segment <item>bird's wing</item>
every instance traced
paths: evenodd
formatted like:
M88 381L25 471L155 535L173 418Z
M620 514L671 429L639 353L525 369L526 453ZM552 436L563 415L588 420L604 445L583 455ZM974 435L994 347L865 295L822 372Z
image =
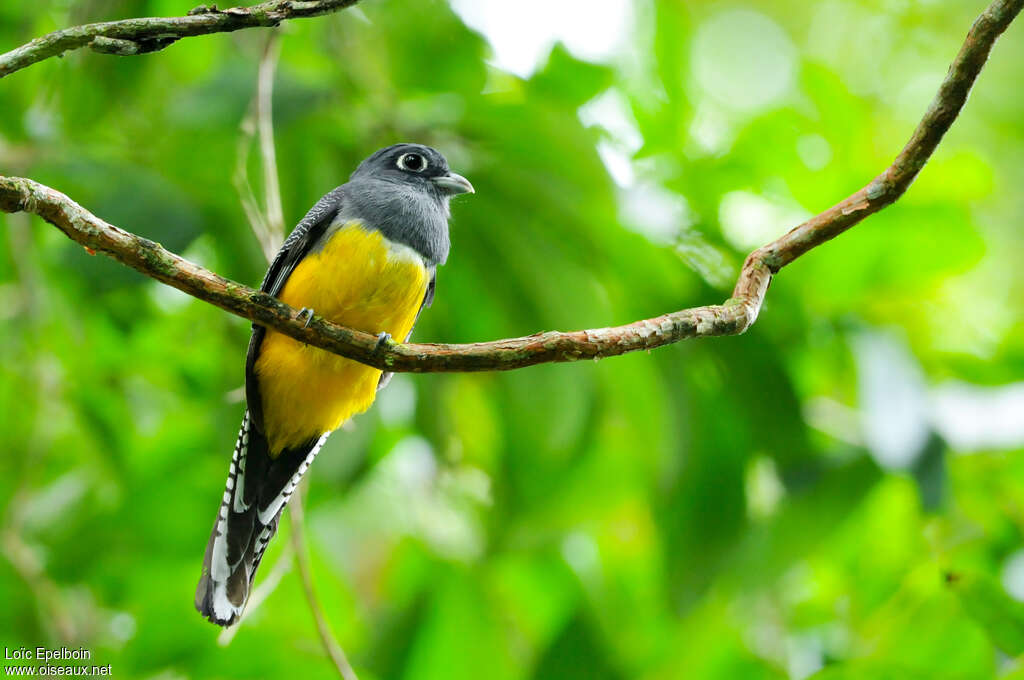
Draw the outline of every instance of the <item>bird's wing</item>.
M278 252L270 266L261 285L261 291L278 296L290 275L298 264L310 251L344 207L344 187L338 187L321 198L295 227ZM246 384L246 397L250 419L259 431L263 432L262 409L258 380L254 369L261 345L266 333L266 328L254 323L247 354L245 374Z

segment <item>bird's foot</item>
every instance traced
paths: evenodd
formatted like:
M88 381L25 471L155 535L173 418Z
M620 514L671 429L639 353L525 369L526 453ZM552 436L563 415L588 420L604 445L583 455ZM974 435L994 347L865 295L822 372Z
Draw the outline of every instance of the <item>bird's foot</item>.
M385 349L396 344L389 332L382 332L377 335L378 340L374 350L375 353L379 353Z
M315 312L312 308L303 307L298 313L296 317L297 321L302 319L305 315L306 319L303 327L307 329L312 320Z

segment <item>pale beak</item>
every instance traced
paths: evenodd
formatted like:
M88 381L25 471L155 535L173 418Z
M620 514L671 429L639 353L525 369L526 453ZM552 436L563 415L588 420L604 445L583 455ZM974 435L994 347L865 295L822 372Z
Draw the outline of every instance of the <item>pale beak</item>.
M466 178L453 172L449 172L448 174L431 178L431 180L444 191L451 195L455 195L465 193L475 193L473 186Z

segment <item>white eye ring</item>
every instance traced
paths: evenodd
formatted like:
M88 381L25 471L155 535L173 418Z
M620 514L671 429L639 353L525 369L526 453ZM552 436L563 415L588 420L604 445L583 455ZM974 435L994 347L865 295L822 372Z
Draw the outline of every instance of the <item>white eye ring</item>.
M427 169L428 164L424 156L417 153L406 153L399 157L397 163L397 167L401 170L418 173L422 172Z

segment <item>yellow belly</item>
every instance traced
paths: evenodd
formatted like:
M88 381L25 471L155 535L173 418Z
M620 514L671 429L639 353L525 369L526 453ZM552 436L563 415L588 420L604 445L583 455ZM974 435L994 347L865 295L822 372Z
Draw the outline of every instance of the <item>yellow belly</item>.
M281 300L296 308L309 307L318 315L339 324L374 334L389 332L397 341L403 341L411 330L426 291L427 273L420 259L407 248L390 244L380 232L368 230L353 222L338 230L321 251L306 256L293 271L279 296ZM366 411L374 400L381 371L304 344L268 329L255 365L262 400L264 428L273 457L288 448L335 429L351 416Z

